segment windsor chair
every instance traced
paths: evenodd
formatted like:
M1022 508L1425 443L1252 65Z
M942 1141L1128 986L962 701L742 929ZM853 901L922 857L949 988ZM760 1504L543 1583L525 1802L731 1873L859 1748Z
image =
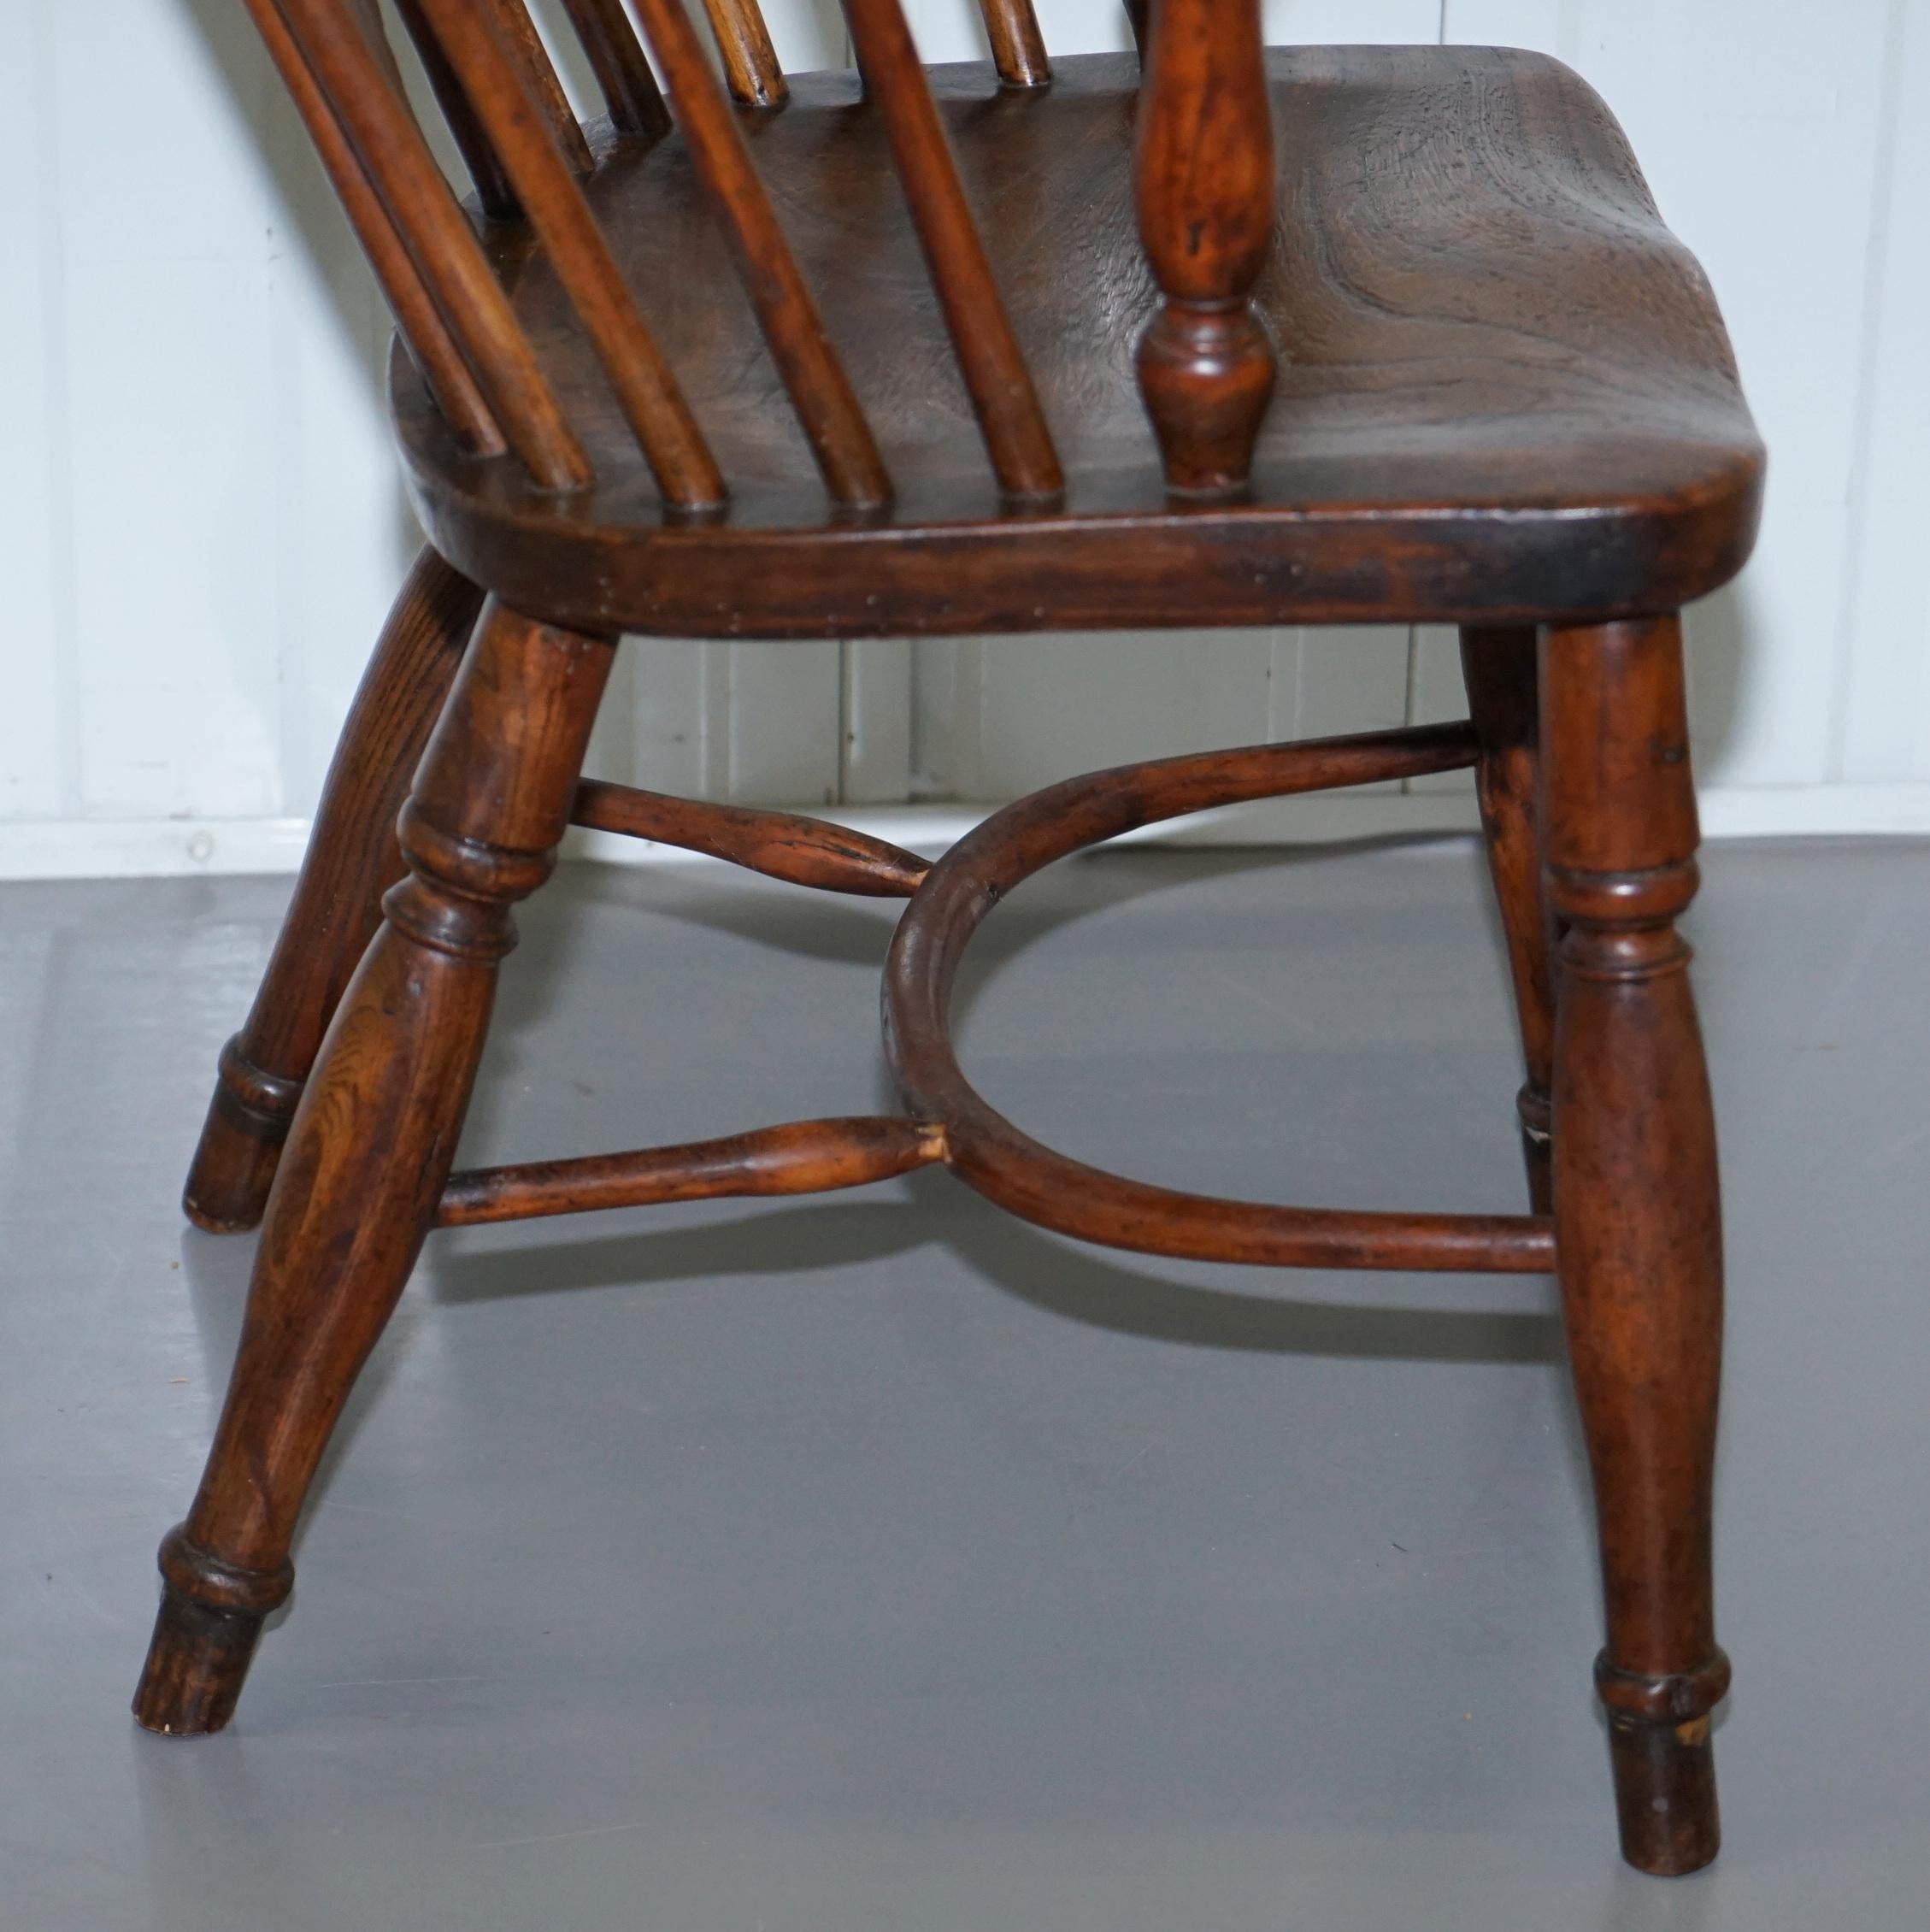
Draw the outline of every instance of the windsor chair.
M1608 1637L1598 1663L1625 1856L1656 1874L1696 1870L1718 1846L1709 1717L1729 1677L1712 1628L1709 1512L1721 1322L1720 1238L1711 1106L1677 921L1695 892L1697 839L1677 610L1736 572L1752 545L1764 463L1708 285L1661 221L1614 119L1572 72L1528 54L1456 48L1264 49L1256 0L1158 0L1131 8L1141 55L1049 60L1028 0L983 0L992 63L921 69L897 0L844 0L858 72L784 75L753 0L705 0L722 78L676 1L566 0L607 113L580 126L520 0L397 0L397 11L474 186L459 203L411 115L374 0L246 0L396 314L392 415L427 539L351 710L286 923L248 1022L227 1048L185 1202L206 1228L264 1227L233 1382L191 1515L162 1545L162 1604L134 1711L155 1731L205 1734L229 1721L265 1617L291 1591L291 1538L327 1439L430 1228L647 1202L841 1188L941 1162L1003 1208L1075 1237L1147 1252L1279 1266L1559 1273L1597 1499ZM974 1093L946 1038L950 985L972 932L1004 892L1053 859L1144 823L1235 801L1472 767L1520 1009L1528 1215L1324 1211L1191 1196L1092 1170L1029 1140ZM998 812L936 863L822 822L580 780L585 743L621 633L774 638L1422 620L1462 626L1468 722L1165 760L1074 779ZM805 886L909 898L885 972L885 1040L905 1102L897 1116L795 1122L720 1141L474 1172L451 1169L515 903L540 886L571 822L685 845Z

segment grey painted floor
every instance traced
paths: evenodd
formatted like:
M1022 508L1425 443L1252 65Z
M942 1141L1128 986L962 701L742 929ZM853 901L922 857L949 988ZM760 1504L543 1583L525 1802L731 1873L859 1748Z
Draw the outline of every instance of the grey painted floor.
M1003 1220L941 1174L812 1203L693 1206L438 1237L360 1392L301 1546L298 1601L264 1647L233 1732L188 1744L137 1734L125 1711L153 1606L152 1546L190 1496L238 1328L251 1243L186 1232L174 1202L218 1044L247 1004L285 890L275 881L14 887L0 892L0 1464L9 1498L0 1628L0 1920L18 1932L563 1929L1185 1929L1912 1928L1930 1923L1930 1740L1925 1670L1930 1144L1930 847L1715 847L1693 924L1723 1122L1733 1287L1719 1504L1721 1620L1738 1687L1719 1734L1728 1848L1714 1872L1670 1885L1628 1875L1615 1859L1604 1747L1588 1688L1598 1614L1585 1487L1546 1282L1268 1275L1083 1252ZM968 1066L1020 1122L1080 1155L1176 1184L1310 1202L1515 1209L1510 1027L1474 854L1454 843L1347 855L1121 856L1063 867L1002 909L983 938L964 1034ZM874 980L891 912L709 872L574 869L526 916L467 1157L563 1155L880 1104Z

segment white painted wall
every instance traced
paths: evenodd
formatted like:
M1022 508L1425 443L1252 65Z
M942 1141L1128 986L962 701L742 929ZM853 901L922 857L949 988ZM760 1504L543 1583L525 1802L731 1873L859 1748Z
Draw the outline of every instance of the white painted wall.
M0 300L0 366L9 370L0 480L0 569L10 592L0 710L0 874L244 869L292 863L348 695L415 541L389 456L378 380L386 319L236 0L0 0L0 168L20 215ZM1703 258L1724 303L1774 464L1762 549L1740 583L1692 614L1694 716L1711 830L1930 830L1930 580L1918 562L1930 503L1930 4L1892 0L1268 0L1272 38L1496 41L1547 48L1586 74L1624 120L1669 221ZM709 796L850 806L1005 797L1082 766L1132 756L1436 716L1460 708L1450 634L1386 631L835 645L633 644L626 652L594 751L604 774ZM1452 781L1256 814L1234 828L1243 837L1466 822L1465 794ZM840 64L844 47L836 0L768 0L789 65ZM1037 0L1050 45L1062 52L1126 44L1115 0ZM927 58L973 56L980 48L972 0L910 0Z

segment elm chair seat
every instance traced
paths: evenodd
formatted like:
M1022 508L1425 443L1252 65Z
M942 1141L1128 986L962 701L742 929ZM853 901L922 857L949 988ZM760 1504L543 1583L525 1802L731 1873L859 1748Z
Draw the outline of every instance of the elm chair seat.
M1733 575L1754 537L1763 460L1715 299L1696 260L1662 224L1626 138L1598 95L1556 60L1476 47L1270 49L1267 57L1280 186L1274 244L1254 297L1280 351L1277 393L1259 432L1249 500L1173 512L1133 364L1137 328L1157 307L1128 191L1139 68L1130 55L1061 58L1047 90L1002 89L989 64L933 68L931 85L1067 474L1062 503L1012 513L1001 505L874 105L850 72L793 76L784 109L743 116L744 132L897 488L887 511L860 521L834 515L681 137L609 147L587 197L732 487L728 515L712 524L668 518L565 292L519 227L498 244L516 306L597 472L593 496L562 504L530 487L513 457L465 457L404 357L393 386L417 506L443 554L512 601L572 586L561 615L659 634L774 636L1627 613L1684 604Z

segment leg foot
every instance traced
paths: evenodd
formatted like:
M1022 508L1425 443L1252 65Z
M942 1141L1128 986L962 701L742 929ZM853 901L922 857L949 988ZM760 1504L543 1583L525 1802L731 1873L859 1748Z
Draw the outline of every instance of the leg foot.
M175 1736L210 1735L224 1729L231 1718L266 1618L289 1594L293 1574L285 1562L275 1571L247 1571L225 1564L190 1542L179 1527L162 1541L159 1560L165 1587L146 1660L133 1701L132 1713L144 1729Z
M403 585L354 702L325 784L306 858L277 945L246 1023L222 1052L219 1079L184 1191L183 1210L196 1225L215 1234L245 1231L258 1224L303 1087L332 1012L379 922L380 894L403 870L393 830L410 778L448 692L482 599L481 591L426 548Z
M279 1078L254 1065L244 1055L243 1035L237 1034L221 1050L218 1080L181 1200L187 1219L208 1233L244 1233L259 1222L301 1092L301 1080Z

